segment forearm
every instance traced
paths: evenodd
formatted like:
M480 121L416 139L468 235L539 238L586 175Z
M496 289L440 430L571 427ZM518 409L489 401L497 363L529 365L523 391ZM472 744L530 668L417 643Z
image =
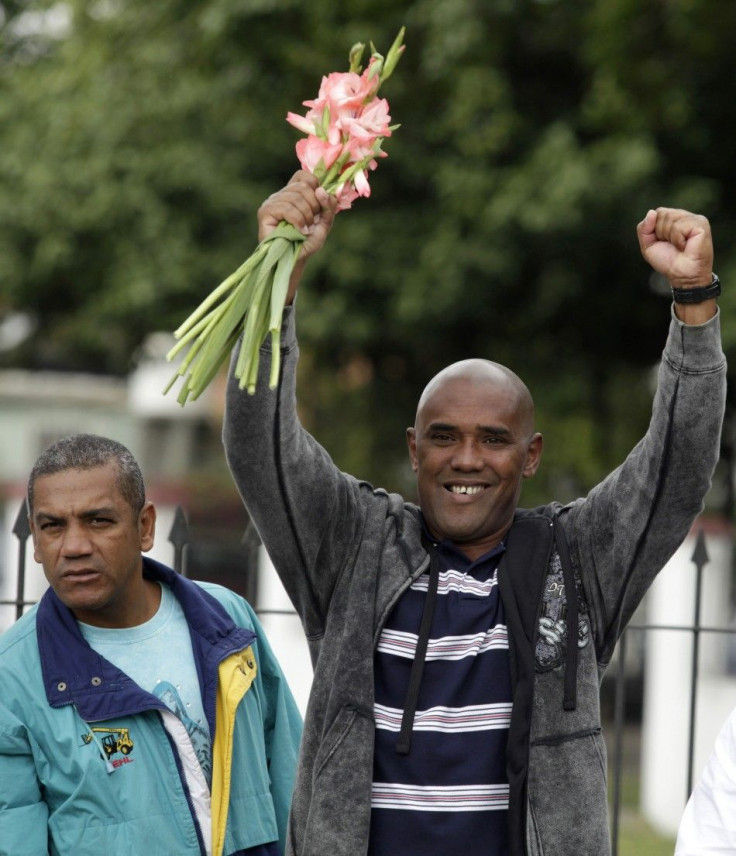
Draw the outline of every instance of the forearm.
M282 371L277 390L269 390L270 346L267 341L261 349L260 375L255 394L250 395L240 389L232 374L229 379L223 436L227 460L241 495L274 564L304 620L306 614L316 621L323 616L360 512L356 498L356 483L337 469L327 453L302 427L297 417L295 391L298 352L292 310L286 312L282 335Z
M673 319L659 372L659 381L648 432L621 466L570 510L579 565L587 575L584 581L591 609L596 613L597 639L605 661L618 626L626 622L655 576L678 547L701 508L718 458L725 397L725 358L721 352L718 316L697 327Z

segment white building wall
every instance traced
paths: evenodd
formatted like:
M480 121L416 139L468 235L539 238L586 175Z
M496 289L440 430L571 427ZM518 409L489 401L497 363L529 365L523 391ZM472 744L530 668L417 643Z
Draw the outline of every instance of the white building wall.
M302 715L305 713L312 682L312 669L308 646L302 626L263 546L260 546L259 553L258 602L253 605L259 612L265 610L281 610L293 613L288 615L263 613L259 614L264 630L285 675Z
M641 772L641 808L647 820L662 834L675 837L687 798L687 775L693 640L692 632L668 630L646 631ZM736 705L736 676L727 674L728 648L734 644L725 634L703 633L700 638L700 677L697 689L696 723L693 785L697 780L711 752L715 738L723 722ZM694 622L696 571L692 561L697 527L659 575L647 596L647 624L692 626ZM700 626L725 627L732 624L731 533L704 524L709 563L704 567Z

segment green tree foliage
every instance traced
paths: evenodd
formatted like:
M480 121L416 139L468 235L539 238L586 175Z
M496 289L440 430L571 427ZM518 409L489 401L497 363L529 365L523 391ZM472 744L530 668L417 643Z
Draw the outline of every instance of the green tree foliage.
M356 41L371 41L385 51L402 23L407 26L407 51L385 92L400 127L372 180L373 196L339 217L330 244L309 269L299 308L303 352L302 403L305 420L344 468L392 488L412 491L402 438L423 384L444 364L470 355L506 362L530 384L547 441L546 461L524 499L571 496L587 488L621 459L647 423L652 366L663 345L669 304L638 254L634 227L649 207L665 203L707 212L715 226L718 270L727 286L723 317L732 310L736 262L729 241L736 218L728 121L734 77L731 49L736 33L736 6L729 0L413 0L312 0L308 5L294 0L70 0L64 3L3 1L0 52L0 311L30 310L40 321L36 337L4 357L6 363L124 372L145 333L174 328L255 246L255 209L295 168L295 133L282 118L316 93L322 73L347 68L347 50ZM728 346L735 334L725 325Z

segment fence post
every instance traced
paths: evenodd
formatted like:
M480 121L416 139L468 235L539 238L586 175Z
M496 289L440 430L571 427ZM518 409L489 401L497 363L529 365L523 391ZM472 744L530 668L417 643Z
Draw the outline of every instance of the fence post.
M28 518L26 502L23 499L12 531L19 541L19 547L17 577L16 608L16 621L22 616L25 598L25 579L26 545L28 538L31 534Z
M710 561L706 546L702 527L698 532L694 549L691 559L696 567L696 583L693 637L693 658L691 676L691 688L690 711L687 786L686 801L692 792L692 786L694 754L696 707L699 649L700 637L702 578L703 567Z
M171 529L169 533L168 540L174 547L174 570L184 576L186 576L186 570L184 562L184 549L187 545L189 541L189 525L183 509L180 504L176 509Z
M618 843L621 806L621 785L623 765L623 750L625 707L625 668L627 631L621 635L618 644L618 664L616 682L614 718L614 768L613 801L612 844L612 856L618 856Z
M247 572L246 577L246 590L245 595L246 599L255 610L258 593L259 557L259 551L261 543L260 537L251 518L245 528L241 543L245 550Z

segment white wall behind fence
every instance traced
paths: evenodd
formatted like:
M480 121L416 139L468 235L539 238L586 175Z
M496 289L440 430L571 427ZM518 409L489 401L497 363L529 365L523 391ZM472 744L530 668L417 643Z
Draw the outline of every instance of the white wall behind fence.
M257 603L253 605L257 610L266 610L259 616L265 632L290 686L300 710L304 714L312 682L312 668L308 647L302 626L263 546L259 550L259 570ZM282 610L291 613L287 615L277 614L269 614L268 610Z
M641 772L641 807L648 821L661 833L675 837L686 801L693 635L690 631L652 630L646 632ZM734 637L723 634L701 633L697 695L693 785L697 782L722 724L736 705L736 675L729 673L729 650L734 651ZM647 597L647 624L692 626L694 619L696 571L692 560L696 528L657 577ZM710 561L704 566L701 605L701 626L718 627L733 626L731 559L732 542L730 533L722 528L705 527L706 545Z

